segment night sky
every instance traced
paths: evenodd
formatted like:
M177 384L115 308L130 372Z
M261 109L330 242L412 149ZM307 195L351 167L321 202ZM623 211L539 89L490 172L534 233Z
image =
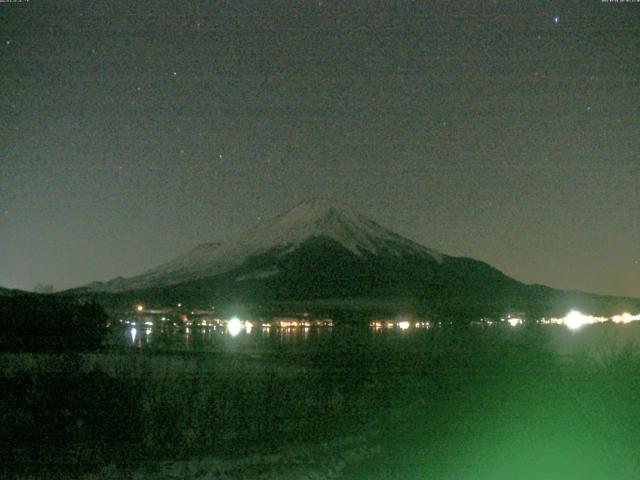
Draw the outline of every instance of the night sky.
M30 290L38 283L51 283L58 289L139 273L207 241L224 240L311 197L332 197L350 205L404 236L448 254L468 256L488 262L521 281L609 294L640 296L640 3L499 1L465 2L203 2L197 0L156 2L28 1L9 3L0 4L0 286Z

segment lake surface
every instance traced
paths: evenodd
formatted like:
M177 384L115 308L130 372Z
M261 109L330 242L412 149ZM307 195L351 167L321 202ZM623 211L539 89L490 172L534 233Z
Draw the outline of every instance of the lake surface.
M147 320L117 324L112 333L111 344L130 348L206 352L251 353L264 353L286 350L308 350L319 346L352 341L381 343L391 345L416 344L422 337L430 335L439 328L423 322L396 320L341 324L335 324L328 320L316 321L294 320L281 321L264 324L258 321L241 321L234 325L228 323L180 325ZM640 349L640 322L625 324L608 323L588 325L574 331L562 325L549 325L542 327L555 351L562 355L586 354L591 356L602 357L622 351ZM490 327L470 327L481 329L505 329L516 334L526 327L520 326L499 325Z
M375 337L403 338L416 333L413 329L402 329L395 327L380 329L371 328L365 324L361 325L314 325L304 326L300 325L283 327L243 326L238 332L231 330L225 325L206 326L196 325L185 327L168 327L144 325L125 325L116 328L115 332L117 345L143 349L167 349L171 350L250 353L255 352L262 353L283 350L302 350L325 343L332 343L339 339L358 337L362 339L371 339Z

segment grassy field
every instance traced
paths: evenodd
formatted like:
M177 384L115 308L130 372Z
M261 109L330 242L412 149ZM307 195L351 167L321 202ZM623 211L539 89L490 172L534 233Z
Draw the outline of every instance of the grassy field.
M523 328L519 329L438 329L396 339L346 334L293 355L284 351L268 356L193 354L166 354L150 352L67 355L3 355L1 359L0 440L3 476L20 478L51 478L52 471L64 478L289 478L580 479L638 478L640 434L640 356L622 340L593 349L592 341L614 337L597 332Z

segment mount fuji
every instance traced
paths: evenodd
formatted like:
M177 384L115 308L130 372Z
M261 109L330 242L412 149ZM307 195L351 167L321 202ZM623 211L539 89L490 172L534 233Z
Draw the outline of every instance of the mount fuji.
M128 278L119 277L107 282L95 282L73 292L98 295L115 302L145 301L157 304L169 304L179 301L208 305L214 302L241 302L259 304L274 302L336 302L340 305L393 305L387 309L396 311L399 305L414 310L461 315L488 315L510 311L526 312L534 316L557 307L587 303L592 306L613 298L575 292L566 292L539 285L525 285L483 262L467 258L449 256L402 237L342 203L320 199L307 201L269 222L261 225L228 242L203 244L183 255L139 275Z
M115 292L143 288L173 285L186 281L215 276L241 267L244 273L236 277L238 281L254 278L265 278L280 274L279 265L283 259L308 246L309 242L318 242L322 240L329 246L349 252L354 258L389 256L398 258L417 257L442 263L444 255L406 239L383 227L344 204L318 199L304 202L273 221L260 226L227 243L204 243L185 254L140 275L126 279L120 277L105 283L93 283L90 287L95 290ZM255 264L257 258L268 258L273 261L251 271L244 271L248 265Z

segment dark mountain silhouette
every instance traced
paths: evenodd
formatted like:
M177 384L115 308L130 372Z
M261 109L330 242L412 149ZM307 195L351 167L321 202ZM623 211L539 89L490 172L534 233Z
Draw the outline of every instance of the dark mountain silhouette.
M635 308L640 304L637 300L558 290L538 285L527 285L509 277L486 263L468 258L450 256L418 244L387 229L343 204L322 200L313 200L302 204L271 222L260 226L227 243L212 243L201 245L184 255L135 277L115 279L104 283L96 282L71 293L97 296L106 302L120 304L136 301L145 301L160 305L182 302L206 306L213 304L241 302L253 305L298 305L344 309L360 309L390 313L409 310L426 315L472 318L514 312L533 317L555 314L564 315L569 308L582 308L592 313L606 314L619 313L622 309Z

